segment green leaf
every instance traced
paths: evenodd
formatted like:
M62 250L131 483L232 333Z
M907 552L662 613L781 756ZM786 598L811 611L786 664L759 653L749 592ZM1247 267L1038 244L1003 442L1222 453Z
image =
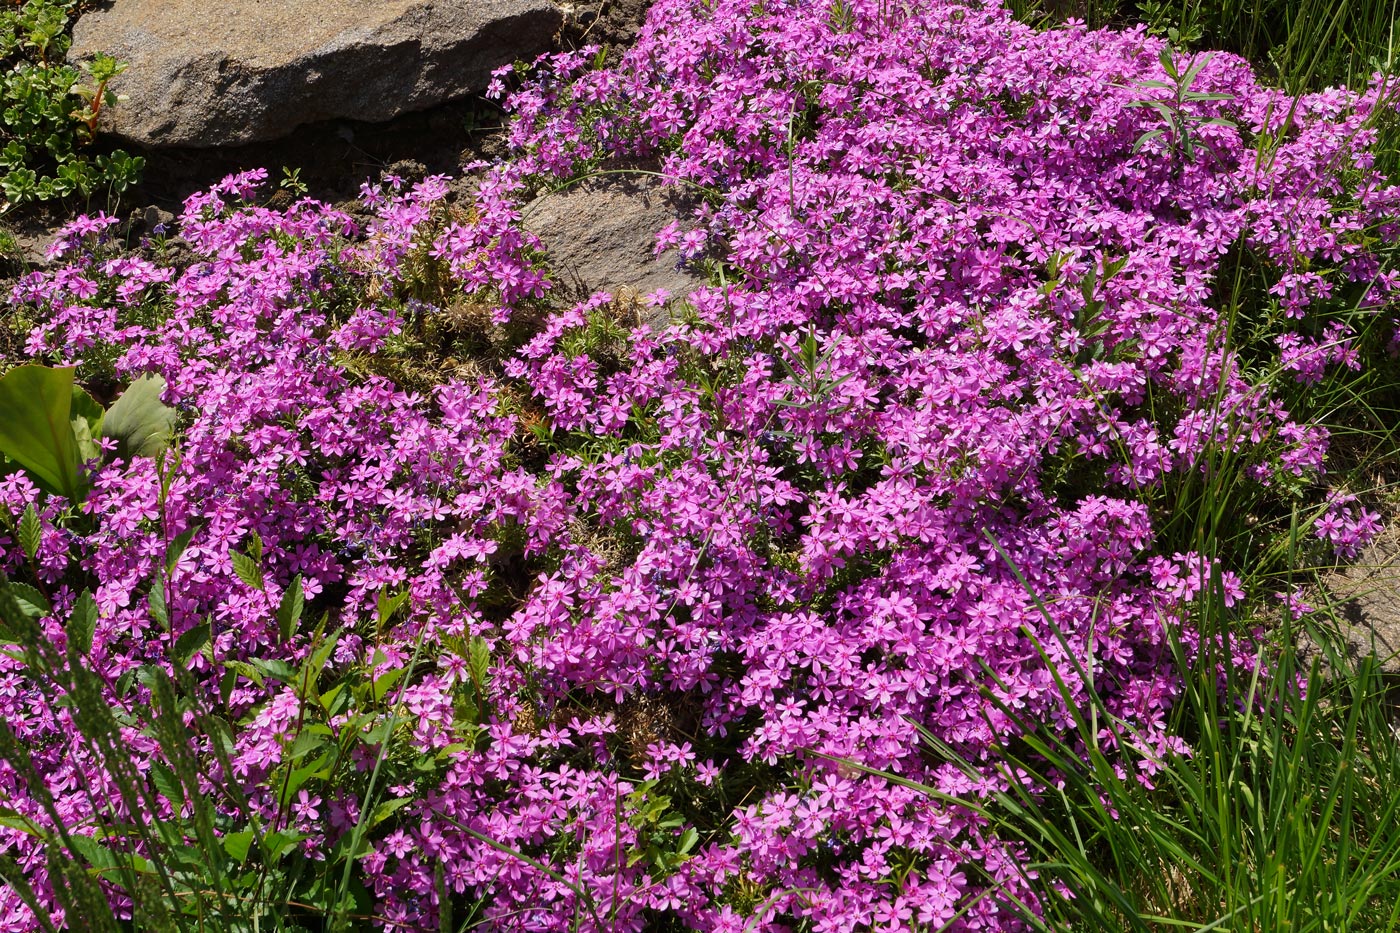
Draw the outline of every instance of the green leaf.
M470 643L468 663L470 673L478 690L485 690L488 685L488 677L491 658L490 645L482 636L473 636Z
M51 613L51 608L49 601L35 588L26 584L11 581L9 585L12 594L22 613L28 618L35 619Z
M157 791L169 801L178 807L185 802L184 790L179 780L171 769L160 762L151 762L150 774Z
M167 575L172 575L181 558L197 531L197 527L191 527L174 538L167 547L165 563Z
M261 564L264 550L263 542L259 534L255 531L249 531L248 554L254 562Z
M99 403L85 390L78 385L74 385L72 391L71 423L81 460L86 461L100 457L101 450L97 442L101 435L105 414Z
M166 384L161 376L147 375L134 380L110 408L102 425L102 435L118 442L118 455L128 460L137 456L152 457L167 447L173 434L177 416L177 412L159 400Z
M305 834L289 830L266 834L262 840L262 848L265 856L270 863L275 863L295 847L304 838Z
M0 379L0 454L25 468L40 486L75 503L81 502L85 488L80 472L80 456L71 421L74 368L52 368L28 364L12 369Z
M372 694L373 701L377 703L381 701L388 692L407 672L407 668L397 668L387 671L374 680Z
M249 829L225 834L220 841L226 853L237 863L241 865L247 856L254 838L254 832Z
M387 587L380 590L377 600L377 620L381 629L396 613L410 596L408 589L391 595Z
M186 631L177 639L172 651L172 660L182 667L187 665L192 657L209 641L211 630L208 622L203 622Z
M170 630L170 623L164 583L163 579L157 578L153 583L148 595L148 603L150 614L166 632Z
M74 855L82 859L94 873L101 875L115 874L125 867L137 872L148 873L152 871L150 863L143 857L130 853L119 853L105 847L91 836L74 834L69 837Z
M42 525L32 503L26 506L18 526L18 535L22 550L30 562L34 561L41 541L42 533Z
M234 660L225 660L223 665L227 671L245 678L251 681L260 689L264 688L265 684L264 674L250 663Z
M284 806L289 805L299 790L313 777L328 778L330 774L331 754L328 751L309 764L292 770L288 775L279 795L280 802Z
M283 642L288 641L292 638L301 619L304 607L304 596L302 582L302 577L299 573L293 580L283 595L276 614L279 627L279 633Z
M296 676L296 670L287 662L280 659L253 659L251 663L254 669L260 672L264 676L286 683L292 682Z
M383 822L398 810L412 802L413 798L406 797L390 799L382 802L374 809L366 828L372 828Z
M298 676L298 682L310 684L314 684L332 655L339 641L339 631L328 637L310 656ZM302 673L310 675L303 678ZM307 697L303 699L313 699L313 697Z
M248 586L256 590L262 591L265 586L263 574L261 568L253 558L236 551L229 551L234 571L238 578Z
M98 614L98 609L90 591L84 590L78 597L70 614L66 628L70 643L79 654L86 654L91 651Z

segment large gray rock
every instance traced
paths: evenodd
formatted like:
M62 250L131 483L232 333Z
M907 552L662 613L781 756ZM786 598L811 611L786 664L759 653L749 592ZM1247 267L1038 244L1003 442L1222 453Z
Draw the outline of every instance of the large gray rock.
M1324 598L1330 599L1338 610L1336 617L1342 648L1352 662L1367 656L1376 657L1381 672L1390 677L1400 677L1400 529L1388 528L1362 552L1355 562L1339 568L1324 579L1327 596L1315 594L1306 601L1316 605ZM1299 641L1303 656L1309 658L1320 649L1310 639L1300 633Z
M78 61L102 50L130 64L111 89L128 98L103 116L102 129L149 146L217 147L274 139L305 123L332 118L381 121L486 88L493 68L549 50L563 15L550 0L116 0L109 8L84 14L76 24L69 60Z
M685 269L677 269L677 251L673 248L655 257L656 235L668 224L689 217L689 205L661 186L652 176L640 175L607 175L546 194L526 206L523 213L524 227L540 237L553 279L578 297L602 289L620 298L626 291L641 296L663 289L679 300L707 283L704 277Z

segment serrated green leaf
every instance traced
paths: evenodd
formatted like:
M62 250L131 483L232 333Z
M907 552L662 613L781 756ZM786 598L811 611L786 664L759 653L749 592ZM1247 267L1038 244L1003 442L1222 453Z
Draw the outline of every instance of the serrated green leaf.
M165 592L164 581L158 577L153 583L148 595L148 605L151 616L166 631L170 631L170 623Z
M78 597L70 614L66 628L70 643L79 654L86 654L91 651L98 615L98 608L89 590L84 590Z
M230 551L230 556L235 574L243 582L252 589L262 591L265 586L262 570L258 563L251 557L236 551Z
M237 863L241 865L246 859L255 835L252 830L244 830L236 832L228 833L221 838L220 842L226 853Z
M150 771L151 779L157 791L178 808L185 803L185 795L184 790L179 780L171 769L159 761L151 762Z
M287 662L280 659L253 659L251 662L252 666L266 676L285 683L291 683L296 677L296 670Z
M18 526L18 536L21 547L27 559L31 562L35 560L42 537L42 524L31 502L25 509Z
M254 562L261 564L263 559L264 547L263 542L259 534L255 531L250 531L248 541L248 554Z
M227 660L223 662L226 671L245 677L261 689L265 684L263 673L249 663L235 660Z
M294 578L282 597L276 614L281 640L285 642L291 640L302 617L304 606L304 595L302 581L302 577L299 573Z
M182 667L187 666L191 658L210 640L210 626L208 622L203 622L194 626L178 637L172 650L172 661Z
M469 671L478 690L485 690L488 685L488 679L491 656L490 646L486 639L480 636L473 636L470 643L468 663L469 663Z
M159 400L165 389L165 380L158 375L147 375L134 380L107 412L101 428L103 436L118 441L118 456L128 459L138 456L152 457L168 446L177 418L176 411Z
M12 582L9 585L12 594L21 611L27 618L34 619L41 618L51 612L51 605L41 592L34 587L24 583Z

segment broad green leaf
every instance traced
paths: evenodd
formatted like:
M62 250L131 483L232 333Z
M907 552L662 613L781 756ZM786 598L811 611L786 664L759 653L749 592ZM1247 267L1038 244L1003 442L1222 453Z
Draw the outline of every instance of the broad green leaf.
M262 569L255 560L247 555L234 551L229 551L234 571L238 578L248 586L259 591L264 590L265 584Z
M279 798L283 806L288 806L295 797L297 792L313 778L327 779L330 775L332 756L330 752L326 752L309 764L292 770L288 775L280 793Z
M260 689L264 687L265 683L263 673L250 663L234 660L227 660L223 662L227 671L244 677L251 681ZM230 686L230 693L233 686Z
M151 864L144 858L132 853L119 853L107 848L91 836L74 834L69 837L73 854L85 861L94 873L104 876L114 874L125 868L142 873L152 872Z
M18 535L22 550L30 562L34 561L42 539L42 524L31 502L25 509L18 526Z
M51 610L48 600L35 588L27 584L15 582L10 582L8 587L20 612L27 618L36 619L48 614Z
M267 860L274 864L290 851L305 838L305 834L290 830L286 830L267 834L262 838L262 849Z
M78 385L74 385L72 391L71 423L80 459L85 461L97 458L102 454L97 441L102 435L102 427L105 414L100 404L85 390Z
M27 471L40 486L75 503L80 502L84 493L78 446L71 421L74 368L52 368L28 364L12 369L0 379L0 453Z
M405 797L391 799L381 802L374 810L366 828L372 828L380 824L398 810L412 802L412 798Z
M134 380L108 411L102 425L102 435L118 442L118 455L128 460L137 456L152 457L166 448L173 433L177 415L175 410L161 402L160 397L165 388L164 378L154 375L147 375Z

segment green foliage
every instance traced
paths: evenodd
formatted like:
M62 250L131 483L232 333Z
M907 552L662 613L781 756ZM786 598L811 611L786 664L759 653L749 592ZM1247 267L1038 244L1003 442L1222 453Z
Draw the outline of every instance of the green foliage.
M84 929L197 931L212 933L312 929L345 931L364 928L371 916L369 895L353 868L369 850L369 834L394 823L410 798L385 796L383 788L439 779L443 763L461 744L434 754L411 751L403 699L422 652L402 666L376 663L334 672L332 661L341 634L325 632L326 619L305 633L300 585L289 586L277 614L284 633L307 636L309 649L299 665L278 659L220 660L213 653L210 622L197 623L175 639L166 658L128 672L117 682L118 703L109 705L102 679L89 662L98 610L89 593L80 594L66 623L67 648L58 650L38 622L51 608L34 589L0 576L0 639L71 712L79 744L104 761L123 812L94 797L94 810L102 815L93 825L67 825L55 811L36 817L0 807L0 824L43 839L51 854L51 879L61 903L81 905ZM271 820L251 804L231 775L234 726L202 695L187 668L196 655L223 668L224 702L238 680L296 696L301 713L262 785L277 805ZM356 826L318 859L308 858L295 806L309 798L328 803L349 798L364 801ZM49 801L28 752L6 723L0 723L0 753L41 801ZM114 916L95 878L131 894L136 915L134 927ZM464 644L478 698L485 687L490 656L482 639ZM133 730L157 743L159 753L136 760L122 730ZM28 890L23 875L0 855L0 877L24 896ZM384 593L380 615L384 623L402 603L402 594ZM152 601L165 600L165 580ZM18 525L33 525L28 512ZM474 726L463 741L477 739Z
M0 13L0 66L5 71L0 81L0 186L9 208L36 201L87 197L104 190L109 198L118 196L139 181L145 160L120 150L90 157L84 150L93 140L102 110L119 102L108 83L126 66L103 53L75 68L62 62L71 42L68 32L77 0L28 0L21 7Z
M1194 56L1183 69L1177 64L1176 56L1169 46L1161 50L1160 61L1171 82L1144 81L1140 86L1146 89L1162 92L1156 99L1133 101L1130 106L1151 108L1159 114L1166 126L1143 133L1134 146L1134 152L1155 137L1167 135L1172 148L1174 165L1180 168L1182 164L1194 161L1197 147L1196 132L1199 127L1212 124L1233 126L1233 122L1220 118L1204 118L1193 113L1189 105L1230 99L1230 94L1208 93L1192 90L1196 78L1212 57L1210 53Z
M87 483L81 464L100 455L99 438L115 439L121 456L153 456L163 450L174 427L176 412L158 400L165 382L155 375L138 378L107 412L75 382L73 367L53 368L29 364L10 369L0 380L0 465L7 459L25 470L42 488L75 504L85 497Z
M1267 77L1294 94L1338 84L1360 87L1376 72L1391 74L1395 66L1397 0L1134 0L1010 0L1011 9L1020 19L1041 27L1072 18L1084 19L1091 28L1144 22L1151 33L1167 38L1173 45L1185 50L1217 49L1237 53L1251 60Z
M52 369L35 365L26 365L10 370L0 381L0 454L24 468L40 486L73 502L81 501L84 482L80 472L80 456L77 433L72 424L74 392L79 390L73 385L73 368Z

